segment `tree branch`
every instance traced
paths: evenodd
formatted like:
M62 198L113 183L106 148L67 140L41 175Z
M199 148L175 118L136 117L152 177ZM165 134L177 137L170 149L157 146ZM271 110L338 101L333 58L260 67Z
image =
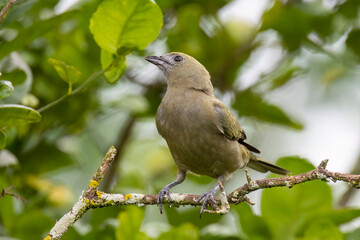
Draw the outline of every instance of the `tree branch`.
M348 183L352 187L356 188L360 188L360 175L350 174L345 174L336 172L332 172L325 169L329 160L325 159L327 160L323 160L317 168L311 171L292 176L288 176L279 178L256 180L253 181L248 179L248 183L237 189L228 195L229 201L231 203L238 203L246 201L245 196L249 193L260 189L276 187L281 187L285 186L291 188L295 185L298 184L316 180L328 181L330 180L334 182L338 181L343 181Z
M50 231L44 240L51 240L60 239L69 228L90 209L118 205L136 205L140 206L157 204L157 195L147 195L135 193L125 194L109 194L104 192L98 191L98 187L104 176L115 158L116 152L115 148L111 146L94 175L89 184L88 189L83 192L79 200L70 211L61 218ZM246 175L248 183L244 185L227 195L227 199L230 204L237 204L245 201L252 204L246 195L252 192L260 189L276 187L292 187L297 184L317 180L328 181L330 180L334 182L339 181L347 182L350 186L360 189L360 175L339 173L326 170L327 160L323 160L317 168L311 171L292 176L277 178L256 180L252 180L246 170ZM202 205L202 202L196 204L196 200L200 197L200 195L171 193L172 202L165 198L163 202L174 206L187 205ZM219 197L215 198L218 205L221 206L221 200Z
M344 207L349 201L353 196L355 192L356 189L352 188L353 187L348 186L347 190L344 193L340 199L339 203L338 201L338 206L340 207ZM360 174L360 155L359 155L357 160L354 165L353 169L351 171L352 174Z

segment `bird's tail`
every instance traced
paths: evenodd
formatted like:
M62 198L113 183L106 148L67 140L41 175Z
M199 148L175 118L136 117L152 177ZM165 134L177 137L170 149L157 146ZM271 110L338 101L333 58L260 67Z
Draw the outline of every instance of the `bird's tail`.
M291 173L291 172L274 164L268 162L255 155L251 154L250 160L247 165L249 167L260 172L265 172L270 171L277 174L286 175Z

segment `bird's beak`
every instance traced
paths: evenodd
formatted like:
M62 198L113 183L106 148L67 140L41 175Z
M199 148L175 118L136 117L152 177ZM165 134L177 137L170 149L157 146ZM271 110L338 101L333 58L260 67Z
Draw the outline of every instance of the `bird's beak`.
M164 63L164 62L161 58L160 56L149 56L145 57L145 59L146 60L155 65L163 65Z
M168 65L172 65L161 56L148 56L144 58L146 59L144 60L146 60L153 64L158 66L161 65L159 66Z

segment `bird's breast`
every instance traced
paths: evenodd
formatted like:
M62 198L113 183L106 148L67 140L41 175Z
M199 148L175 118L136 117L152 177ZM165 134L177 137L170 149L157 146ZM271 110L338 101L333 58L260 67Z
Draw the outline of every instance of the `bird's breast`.
M178 166L184 170L189 170L195 173L215 177L226 172L232 172L239 168L239 147L236 141L232 141L223 136L219 131L216 124L216 115L213 109L212 103L208 96L203 96L204 93L187 93L189 94L167 95L166 94L158 109L156 119L156 124L159 132L165 139L169 147L174 159Z

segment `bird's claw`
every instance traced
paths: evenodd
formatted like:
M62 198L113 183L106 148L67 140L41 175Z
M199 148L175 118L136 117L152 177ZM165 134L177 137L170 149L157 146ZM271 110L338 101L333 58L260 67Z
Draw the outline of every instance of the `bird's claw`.
M160 212L162 215L163 204L164 196L168 196L167 197L169 201L169 202L173 200L171 199L170 194L170 190L169 192L170 188L169 187L165 187L159 192L157 200L157 204L159 207ZM169 206L170 207L171 207L170 203Z
M203 194L202 194L196 202L196 204L200 203L202 199L203 201L202 206L200 212L200 219L202 215L202 214L205 210L208 203L210 200L210 204L217 207L217 203L214 197L215 192L212 190L211 190L207 192Z

